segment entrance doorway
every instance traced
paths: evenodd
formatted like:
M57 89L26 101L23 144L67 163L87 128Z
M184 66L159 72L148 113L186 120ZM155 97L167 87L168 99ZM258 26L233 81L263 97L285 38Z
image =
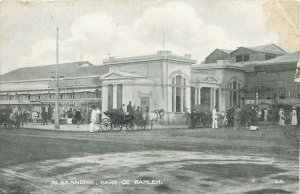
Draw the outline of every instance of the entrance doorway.
M150 110L150 97L141 97L141 111L144 112L149 112Z

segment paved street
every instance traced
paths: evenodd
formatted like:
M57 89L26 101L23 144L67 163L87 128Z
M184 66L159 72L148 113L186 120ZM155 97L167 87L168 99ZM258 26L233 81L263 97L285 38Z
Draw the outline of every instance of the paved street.
M224 129L171 129L148 131L95 133L47 131L33 129L9 130L1 129L0 144L0 193L135 193L287 193L293 193L298 190L299 154L299 130L288 127L282 128L278 126L263 125L259 131Z

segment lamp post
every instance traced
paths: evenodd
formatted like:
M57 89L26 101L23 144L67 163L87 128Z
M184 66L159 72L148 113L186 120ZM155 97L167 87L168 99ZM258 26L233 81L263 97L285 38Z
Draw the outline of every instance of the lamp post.
M56 50L56 66L55 83L55 122L54 129L58 129L60 128L59 125L59 85L58 68L58 63L59 65L58 56L58 41L59 33L59 29L57 26L57 33Z
M240 97L242 101L242 106L246 105L245 104L245 96L246 98L245 89L243 86L239 91Z

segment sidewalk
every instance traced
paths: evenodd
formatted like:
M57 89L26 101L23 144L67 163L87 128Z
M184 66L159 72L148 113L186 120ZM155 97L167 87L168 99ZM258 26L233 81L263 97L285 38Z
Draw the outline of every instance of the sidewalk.
M66 124L60 125L60 129L54 129L54 124L50 124L46 125L38 124L34 125L31 123L27 123L27 125L24 125L23 128L37 129L44 130L51 130L64 131L83 132L88 132L89 130L89 124L81 124L78 129L77 126L75 124L69 125ZM153 128L153 130L162 129L185 129L189 127L185 125L155 125L154 123ZM98 126L100 129L100 124L95 125ZM150 126L147 126L147 129L150 129ZM126 127L125 127L121 130L126 130ZM136 126L135 129L136 130L137 130Z

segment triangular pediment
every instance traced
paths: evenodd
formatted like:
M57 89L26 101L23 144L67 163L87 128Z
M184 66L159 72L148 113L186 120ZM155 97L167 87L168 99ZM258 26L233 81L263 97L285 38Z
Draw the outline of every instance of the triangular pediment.
M113 71L111 72L110 72L102 76L101 79L125 79L138 78L145 77L137 74L126 72Z
M119 79L125 77L121 75L116 73L111 73L102 78L109 79Z

